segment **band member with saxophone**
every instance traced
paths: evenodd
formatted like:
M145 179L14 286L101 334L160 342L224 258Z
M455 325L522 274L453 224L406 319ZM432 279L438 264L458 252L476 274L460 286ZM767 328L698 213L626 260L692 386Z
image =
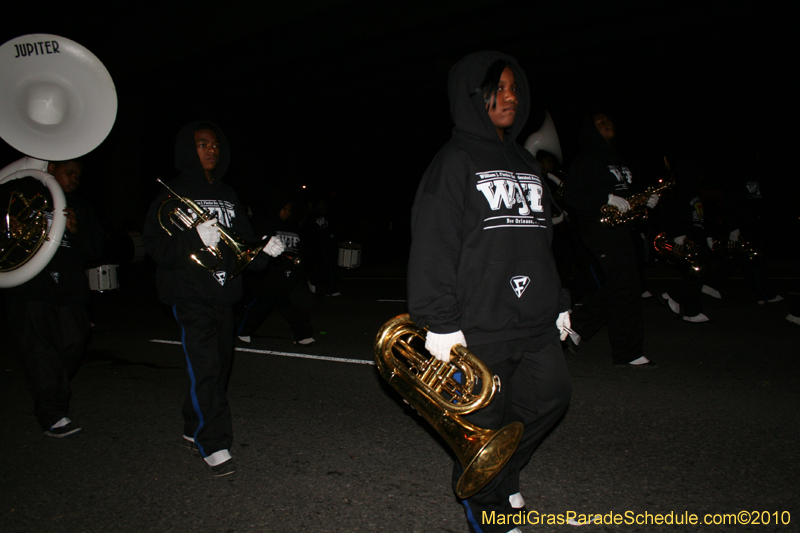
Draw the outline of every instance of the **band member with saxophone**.
M632 193L632 174L618 150L614 124L606 113L595 113L585 116L579 135L580 152L573 161L565 190L565 202L572 207L572 214L577 217L581 240L592 254L603 275L603 285L572 316L572 329L577 333L569 335L570 351L576 351L581 340L589 340L607 324L614 364L632 366L653 365L643 354L644 330L642 308L642 290L630 225L624 224L610 228L600 223L601 208L605 205L613 206L622 214L632 208L627 199ZM654 208L658 201L658 194L647 199L647 208Z
M67 217L66 228L56 253L44 269L26 283L3 291L10 329L14 334L15 347L34 402L35 415L46 436L63 438L81 431L81 427L68 416L71 393L70 382L79 369L89 337L90 323L87 310L90 294L84 263L96 260L102 251L105 235L100 223L88 203L75 193L81 182L83 168L80 160L49 162L47 170L63 189L67 203L64 213ZM47 195L47 189L31 177L2 186L4 190L10 187L16 190L31 186L31 197L40 188L42 194ZM12 227L19 223L12 213L8 213ZM0 194L6 206L8 201L4 194Z
M520 472L540 443L565 414L572 393L559 339L566 336L569 325L569 298L559 280L551 250L552 231L551 204L537 160L515 142L526 121L531 105L527 78L513 57L489 50L468 55L450 69L448 85L451 115L455 125L450 141L439 151L422 178L412 210L412 239L408 275L408 302L411 318L418 326L427 328L426 349L439 360L449 361L451 349L457 344L465 345L500 378L501 388L489 406L464 417L481 428L497 429L514 420L525 425L521 441L507 465L477 493L462 501L470 531L490 533L518 530L486 520L492 512L501 514L517 512L526 505L520 491ZM452 479L454 491L464 469L456 460Z
M156 198L149 211L142 234L145 247L157 264L157 286L160 300L170 306L180 327L188 374L188 390L183 409L184 427L181 443L188 448L199 452L214 477L224 476L237 471L230 452L233 437L231 414L226 394L234 347L234 324L232 307L241 297L241 277L233 276L236 260L231 249L220 242L221 235L217 224L221 224L243 239L252 239L252 233L247 217L235 193L222 179L230 164L230 148L222 131L213 122L201 121L187 124L177 134L175 149L175 164L181 175L169 184L172 191L192 201L215 217L183 231L166 231L160 207L170 194L165 190ZM273 237L263 249L268 255L277 256L283 251L282 243ZM264 268L268 258L261 253L252 262L256 268ZM215 264L209 248L217 248L220 254L219 262ZM203 267L193 258L202 256L212 268Z

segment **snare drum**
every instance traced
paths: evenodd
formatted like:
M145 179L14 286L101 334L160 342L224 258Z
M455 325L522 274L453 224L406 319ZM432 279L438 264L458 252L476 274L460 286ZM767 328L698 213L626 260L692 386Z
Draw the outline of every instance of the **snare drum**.
M338 265L345 268L356 268L361 266L361 256L362 248L360 244L349 242L339 242Z
M96 291L102 292L104 291L118 289L117 272L118 265L114 264L107 265L104 265L94 268L87 269L86 271L89 281L90 289Z

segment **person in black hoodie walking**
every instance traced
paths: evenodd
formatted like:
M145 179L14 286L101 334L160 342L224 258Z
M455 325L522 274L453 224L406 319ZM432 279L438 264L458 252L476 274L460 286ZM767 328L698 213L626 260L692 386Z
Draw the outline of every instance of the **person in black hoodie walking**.
M215 217L184 232L173 226L168 233L161 225L162 221L169 227L170 221L159 220L159 207L169 194L166 190L162 191L150 207L142 234L145 248L157 263L157 286L160 300L170 306L180 327L189 380L189 388L183 408L184 428L182 444L200 453L215 477L234 473L236 468L229 450L232 443L232 419L226 395L234 346L234 327L232 307L241 297L241 277L232 275L237 261L229 246L218 245L221 256L217 266L210 270L197 263L195 256L211 267L217 262L212 254L201 249L217 246L221 237L216 223L221 223L242 239L248 240L252 238L250 225L234 191L221 181L230 163L230 150L223 132L212 122L193 122L184 126L177 135L175 149L175 164L181 175L168 184L178 194L193 201ZM284 250L281 242L273 237L263 249L268 255L277 256ZM251 262L251 266L262 269L268 260L262 253ZM194 215L182 208L190 217Z
M293 203L290 196L283 192L277 192L270 198L266 220L260 220L254 216L253 225L263 233L274 234L284 243L285 253L271 260L270 268L264 271L248 273L246 283L247 292L253 294L247 298L247 307L236 328L236 334L240 340L247 343L251 342L251 336L277 307L290 326L295 345L312 346L316 344L309 314L309 292L306 286L306 259L303 252L305 238L301 238L301 229L292 213Z
M48 163L48 171L63 189L68 207L64 209L67 221L61 242L53 257L43 270L27 282L4 291L7 318L12 331L21 366L26 376L30 393L34 401L35 415L45 435L61 438L80 432L82 428L68 417L71 394L71 381L79 369L89 337L90 322L87 310L90 294L84 263L97 259L101 253L105 235L101 225L88 203L75 193L81 181L83 169L80 159ZM13 188L18 189L34 183L37 190L42 186L31 177L14 182Z
M618 152L614 125L607 113L596 113L587 116L580 127L579 142L582 150L573 161L565 189L565 200L578 218L580 239L592 254L603 274L603 286L586 301L572 316L572 327L575 332L568 337L572 350L582 340L588 340L607 323L614 365L653 366L643 353L644 335L641 280L630 225L624 224L609 228L600 223L601 207L607 204L616 207L622 214L631 208L627 199L632 193L632 173ZM659 195L652 195L647 204L649 208L656 207Z
M481 428L498 429L515 420L525 425L519 446L504 468L478 492L462 502L471 532L507 532L510 526L483 520L489 516L517 512L524 507L519 484L520 472L539 444L565 414L571 395L571 387L559 340L569 328L569 297L560 282L551 250L552 232L551 203L536 159L514 142L526 121L531 104L526 76L512 57L492 51L469 54L451 68L448 85L451 115L455 125L450 141L440 150L424 174L412 208L412 238L408 274L408 304L411 318L419 327L428 328L426 347L435 358L447 361L455 343L466 346L500 378L501 388L490 405L464 418ZM463 470L457 460L452 475L454 490Z

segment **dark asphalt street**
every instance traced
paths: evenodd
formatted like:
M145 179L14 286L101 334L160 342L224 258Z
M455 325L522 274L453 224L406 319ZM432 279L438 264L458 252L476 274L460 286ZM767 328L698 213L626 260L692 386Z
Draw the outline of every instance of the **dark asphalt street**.
M262 326L249 349L356 360L349 362L237 351L229 395L234 419L235 441L231 451L241 469L231 477L211 478L201 460L179 445L182 426L180 411L186 381L181 347L151 340L177 341L176 327L146 283L127 283L121 266L120 290L94 295L96 327L85 363L74 381L72 414L85 431L65 440L47 438L39 431L19 367L8 346L11 333L3 328L0 383L2 437L0 452L0 530L7 532L334 532L465 533L463 513L449 490L450 453L420 418L399 400L370 363L374 336L384 320L405 311L403 270L364 268L342 272L342 297L315 296L312 316L319 345L299 350L292 345L288 326L277 313ZM591 524L579 532L705 531L800 532L798 441L800 434L800 327L784 320L792 300L759 306L741 279L733 279L722 300L704 299L708 324L688 324L673 319L652 299L645 301L646 355L660 364L656 369L635 369L612 367L605 332L582 346L579 357L566 353L575 391L569 412L523 473L522 488L529 510L542 514L615 513L641 519L645 513L680 516L746 513L748 520L770 521L768 525L693 525ZM775 271L777 288L785 296L798 288L796 263ZM651 290L657 294L670 284L663 271L649 270ZM530 525L523 531L560 532L575 529L567 525Z

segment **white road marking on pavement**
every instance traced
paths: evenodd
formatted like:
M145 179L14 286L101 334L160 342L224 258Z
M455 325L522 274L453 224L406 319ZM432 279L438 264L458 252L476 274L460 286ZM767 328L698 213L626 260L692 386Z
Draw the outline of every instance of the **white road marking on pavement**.
M375 365L375 361L367 360L351 359L323 356L295 353L271 351L272 350L262 350L249 348L235 347L236 351L253 353L266 354L289 357L321 360L335 362L358 364ZM152 339L150 342L166 344L182 345L181 341L174 341L158 339Z

